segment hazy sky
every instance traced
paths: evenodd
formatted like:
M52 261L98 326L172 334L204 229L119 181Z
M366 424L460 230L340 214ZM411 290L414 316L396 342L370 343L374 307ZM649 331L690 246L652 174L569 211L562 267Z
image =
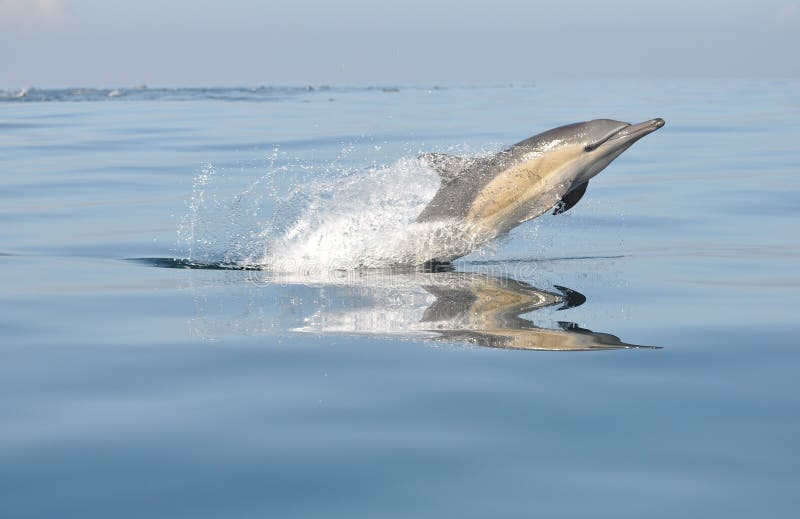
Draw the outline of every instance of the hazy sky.
M575 1L473 0L338 1L304 0L0 0L0 89L31 86L224 85L311 83L533 80L555 78L786 77L800 77L800 0L658 0L581 0Z

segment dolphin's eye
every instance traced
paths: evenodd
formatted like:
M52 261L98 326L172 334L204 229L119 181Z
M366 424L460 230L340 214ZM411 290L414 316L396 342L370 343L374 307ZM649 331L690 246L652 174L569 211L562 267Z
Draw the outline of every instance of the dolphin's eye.
M587 152L593 151L597 146L592 144L588 144L584 147L584 151Z

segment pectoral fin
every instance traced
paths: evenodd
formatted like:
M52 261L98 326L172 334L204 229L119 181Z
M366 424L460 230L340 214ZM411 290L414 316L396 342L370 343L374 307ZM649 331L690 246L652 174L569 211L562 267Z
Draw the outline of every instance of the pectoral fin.
M575 206L584 195L588 185L588 181L573 189L561 198L561 199L555 206L552 214L555 215L563 213Z
M436 170L439 174L443 183L450 182L456 178L469 167L475 163L476 159L459 157L441 153L425 153L419 157L426 162L430 167Z

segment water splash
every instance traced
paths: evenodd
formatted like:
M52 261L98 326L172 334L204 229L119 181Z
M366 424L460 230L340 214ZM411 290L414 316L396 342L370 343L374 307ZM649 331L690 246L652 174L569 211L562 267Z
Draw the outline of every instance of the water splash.
M289 159L277 149L268 158L267 172L231 196L224 195L226 190L230 191L231 177L225 178L211 165L205 165L195 179L187 214L179 227L179 238L184 256L189 262L248 267L257 267L278 272L305 272L419 265L432 258L464 255L481 245L466 237L469 233L454 222L415 223L415 219L435 193L439 183L438 175L419 158L402 158L389 165L375 165L365 168L343 165L355 148L349 145L331 162L322 164Z

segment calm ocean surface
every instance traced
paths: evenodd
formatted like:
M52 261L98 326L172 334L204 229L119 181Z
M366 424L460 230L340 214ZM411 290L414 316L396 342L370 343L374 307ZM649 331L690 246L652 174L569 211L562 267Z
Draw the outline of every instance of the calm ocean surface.
M486 85L229 89L33 90L0 94L0 516L11 518L78 517L282 517L796 517L800 508L800 227L800 81L611 81ZM603 117L635 122L662 116L668 125L635 145L592 181L582 202L565 215L540 217L493 246L457 261L454 272L427 273L343 270L327 273L301 268L313 255L348 268L363 249L394 240L393 222L431 196L438 179L414 159L427 150L479 156L560 124ZM251 265L268 252L298 263L291 273L179 266ZM536 352L531 349L606 349L611 351Z

